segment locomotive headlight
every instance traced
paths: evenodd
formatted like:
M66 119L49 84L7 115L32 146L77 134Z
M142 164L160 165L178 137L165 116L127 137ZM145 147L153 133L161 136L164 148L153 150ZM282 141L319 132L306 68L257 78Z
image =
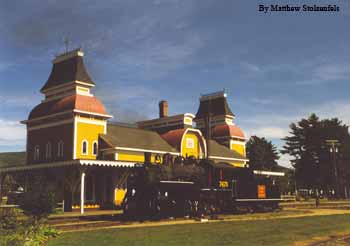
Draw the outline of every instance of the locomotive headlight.
M134 189L132 189L132 196L134 196L136 192L136 190Z

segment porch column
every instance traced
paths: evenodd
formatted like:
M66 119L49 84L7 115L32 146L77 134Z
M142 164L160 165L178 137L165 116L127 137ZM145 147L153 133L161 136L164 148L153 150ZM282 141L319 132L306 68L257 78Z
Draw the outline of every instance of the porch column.
M84 214L84 208L85 192L85 171L82 171L81 174L81 183L80 200L80 210L81 214Z
M4 176L1 172L0 175L0 206L2 203L2 198L3 184Z

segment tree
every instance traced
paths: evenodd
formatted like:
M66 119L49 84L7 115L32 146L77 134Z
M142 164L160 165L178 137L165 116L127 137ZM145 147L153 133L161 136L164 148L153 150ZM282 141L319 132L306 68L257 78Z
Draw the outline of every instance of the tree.
M275 146L269 141L264 138L260 138L256 136L252 136L246 144L247 156L248 157L250 166L257 169L264 170L271 170L278 166L277 161L279 158L278 152L276 146Z
M349 139L348 126L344 124L337 118L320 120L315 114L311 114L308 119L301 119L299 122L290 124L290 135L282 139L286 142L281 153L290 155L294 158L291 161L292 165L295 169L295 172L298 188L305 188L309 189L320 188L324 190L334 189L334 171L329 150L329 146L326 145L326 140L333 139L338 140L341 145L339 152L341 155L345 146L349 143Z

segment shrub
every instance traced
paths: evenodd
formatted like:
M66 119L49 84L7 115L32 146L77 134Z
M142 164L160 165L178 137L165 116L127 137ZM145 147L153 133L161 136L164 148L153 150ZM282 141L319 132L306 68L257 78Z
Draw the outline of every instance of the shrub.
M0 208L0 231L7 230L15 230L18 224L18 219L19 213L18 209L12 208Z
M56 230L51 228L42 221L35 221L30 218L24 216L20 214L18 210L13 208L8 208L4 209L0 209L0 246L46 246L50 237L54 237L59 234Z
M46 218L49 214L53 212L56 206L56 201L54 195L54 193L50 192L42 192L34 191L35 190L28 192L24 193L23 197L19 200L19 205L22 210L23 210L24 214L32 217L36 220L40 220L42 218Z

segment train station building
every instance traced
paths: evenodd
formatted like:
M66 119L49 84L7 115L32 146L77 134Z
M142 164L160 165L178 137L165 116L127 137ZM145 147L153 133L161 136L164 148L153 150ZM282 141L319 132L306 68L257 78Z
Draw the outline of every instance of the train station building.
M21 122L27 126L26 165L0 169L0 182L7 175L15 174L21 178L24 188L39 177L42 183L48 186L52 186L56 194L64 203L65 211L79 209L84 214L84 209L95 208L111 208L120 205L127 188L127 179L134 169L146 163L150 163L162 165L165 161L173 161L177 158L208 159L215 165L225 168L244 168L248 166L245 151L245 137L243 132L234 122L235 116L228 105L226 95L223 91L200 96L199 101L199 107L196 114L186 113L175 115L169 115L169 106L167 101L159 101L159 118L141 121L133 125L116 123L112 120L118 120L118 115L113 118L103 104L92 92L93 88L100 85L94 82L88 73L83 61L84 53L79 49L59 55L54 59L51 73L40 91L44 97L41 103L32 109L27 119Z

